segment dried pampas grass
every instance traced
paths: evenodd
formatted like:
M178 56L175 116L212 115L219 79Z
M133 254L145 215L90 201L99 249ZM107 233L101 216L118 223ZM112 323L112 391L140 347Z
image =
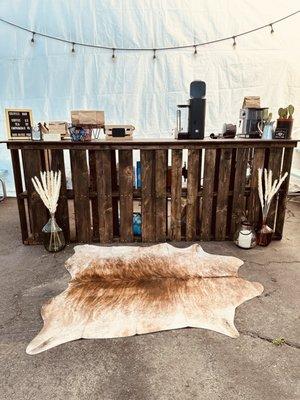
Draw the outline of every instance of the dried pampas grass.
M50 214L55 214L57 206L61 185L61 171L56 172L52 171L48 171L40 172L40 180L35 176L32 180L33 185L37 193L38 193L47 209L49 210Z
M272 184L272 170L268 170L264 169L264 175L263 173L263 169L259 167L258 172L258 191L262 212L263 220L265 221L267 217L271 203L273 198L288 175L287 171L279 180L279 182L276 178ZM264 179L264 185L262 184Z

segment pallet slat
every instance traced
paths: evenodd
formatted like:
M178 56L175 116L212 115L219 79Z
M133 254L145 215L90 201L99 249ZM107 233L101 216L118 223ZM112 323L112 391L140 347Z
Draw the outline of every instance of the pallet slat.
M21 198L20 194L23 192L23 188L21 171L19 154L19 150L15 149L11 150L12 165L14 174L14 178L16 193L19 215L21 231L22 241L24 244L27 243L28 237L29 236L26 215L26 211L24 198Z
M67 191L65 170L64 157L63 150L51 150L50 165L49 164L50 169L56 171L61 170L61 186L57 209L55 214L57 222L63 231L66 243L69 243L70 239L70 234L69 217L68 206Z
M171 235L170 233L171 240L177 241L181 241L181 200L182 178L182 150L172 150L172 170L171 193Z
M231 232L231 238L232 238L237 229L242 217L245 213L246 200L245 197L246 175L249 150L248 148L237 148L236 153L235 171L234 180L233 196L232 209Z
M93 193L97 191L96 166L96 155L94 150L89 150L88 153L89 160L90 180L90 189ZM99 239L99 225L98 204L97 198L96 196L92 198L91 198L92 220L93 236L93 240Z
M107 243L112 242L113 238L113 216L112 197L111 154L110 150L98 150L95 154L96 177L97 191L98 213L99 219L98 223L99 229L99 237L100 243Z
M201 240L207 241L211 239L211 233L212 211L212 206L214 187L215 168L216 160L216 155L217 149L205 149L204 169L203 190L202 206L201 215Z
M48 212L38 194L34 189L31 178L35 176L40 177L40 172L42 168L41 150L22 150L22 158L23 162L24 174L25 185L27 190L28 196L28 202L29 216L31 231L32 236L34 243L43 243L42 227L47 223L48 217Z
M155 152L152 150L141 150L141 169L142 191L142 242L154 242L155 240L156 223L155 212L155 197L154 193L155 185Z
M186 219L186 241L192 241L196 240L196 229L198 205L198 198L199 180L200 154L200 150L188 150L188 167L187 190L187 196Z
M133 242L133 231L132 227L133 213L133 161L132 150L119 150L119 180L120 202L120 238L121 242Z
M280 239L282 238L284 224L286 208L288 191L290 178L290 173L291 169L293 152L293 148L285 148L284 151L283 161L282 168L282 176L287 172L289 173L287 177L281 186L278 201L277 213L275 231L275 238Z
M72 175L72 179L74 194L75 223L76 227L76 237L77 241L83 243L87 243L91 242L91 218L90 211L89 188L89 176L87 162L86 150L70 150L70 155Z
M248 216L249 221L253 224L255 229L259 228L261 221L261 208L258 193L258 169L264 167L266 149L256 148L255 147L252 162L252 171L250 181L250 195L247 202Z
M227 208L228 206L228 197L230 181L231 164L232 156L232 149L221 149L218 179L217 203L216 210L215 240L225 240L226 236Z
M116 150L110 150L110 154L111 178L112 191L117 192L118 190L118 178L117 171L116 154ZM119 237L119 215L118 198L112 198L112 202L113 224L113 234L115 237Z
M283 153L283 149L279 148L271 148L269 151L268 165L268 169L273 171L272 172L272 176L273 182L275 179L279 179L281 170L282 158ZM273 198L270 207L267 219L267 223L269 227L274 228L274 225L277 205L278 199L278 194L276 194Z
M155 203L156 219L155 223L156 229L156 242L163 242L166 240L167 232L167 201L166 197L167 181L167 157L168 155L166 150L156 150L155 153Z

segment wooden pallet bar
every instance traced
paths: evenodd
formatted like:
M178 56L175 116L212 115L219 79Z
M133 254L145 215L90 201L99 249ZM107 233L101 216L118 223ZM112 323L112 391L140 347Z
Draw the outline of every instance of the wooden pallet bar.
M66 140L55 142L40 142L12 140L5 142L11 152L20 221L22 242L26 244L42 243L42 229L49 216L31 182L31 178L45 169L62 170L62 183L56 216L58 224L63 230L67 242L74 238L76 242L83 243L97 242L110 243L117 241L130 243L140 239L144 242L231 240L241 220L245 216L258 228L261 223L261 213L257 187L257 169L264 167L272 169L274 178L278 179L285 172L290 172L294 147L298 144L296 140L210 140L134 139L130 140L96 140L89 142L71 142ZM287 178L272 205L268 221L274 228L274 238L282 238L288 189ZM133 236L133 213L141 207L142 237ZM141 160L141 187L135 187L134 170L137 160ZM187 184L182 177L183 161L187 162ZM67 167L67 152L70 156L71 172ZM72 183L72 188L67 187L67 181ZM73 208L75 219L75 231L73 221Z

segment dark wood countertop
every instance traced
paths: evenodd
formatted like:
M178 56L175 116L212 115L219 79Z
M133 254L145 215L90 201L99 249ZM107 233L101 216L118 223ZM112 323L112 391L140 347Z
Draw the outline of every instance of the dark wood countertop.
M45 148L50 149L89 149L93 150L102 149L122 149L126 148L135 149L154 149L169 148L173 149L188 148L227 148L250 147L296 147L299 140L287 139L284 140L280 139L271 140L253 139L212 139L208 138L201 140L179 140L172 138L148 138L135 138L130 140L116 139L104 139L81 142L72 142L71 140L51 141L14 140L0 141L0 144L7 144L8 149L41 149Z

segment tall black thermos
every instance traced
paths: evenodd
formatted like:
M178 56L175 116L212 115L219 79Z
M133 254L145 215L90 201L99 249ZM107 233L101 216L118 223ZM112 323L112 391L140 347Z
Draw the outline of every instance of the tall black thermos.
M188 104L182 105L178 105L177 118L178 139L204 139L205 127L205 117L206 101L205 97L206 91L206 86L205 82L201 81L193 81L190 85L190 99ZM188 132L182 132L181 121L181 108L188 108Z
M192 81L190 87L190 93L189 112L188 131L190 139L204 139L205 127L205 117L206 101L205 97L206 91L206 86L205 82L201 81Z

